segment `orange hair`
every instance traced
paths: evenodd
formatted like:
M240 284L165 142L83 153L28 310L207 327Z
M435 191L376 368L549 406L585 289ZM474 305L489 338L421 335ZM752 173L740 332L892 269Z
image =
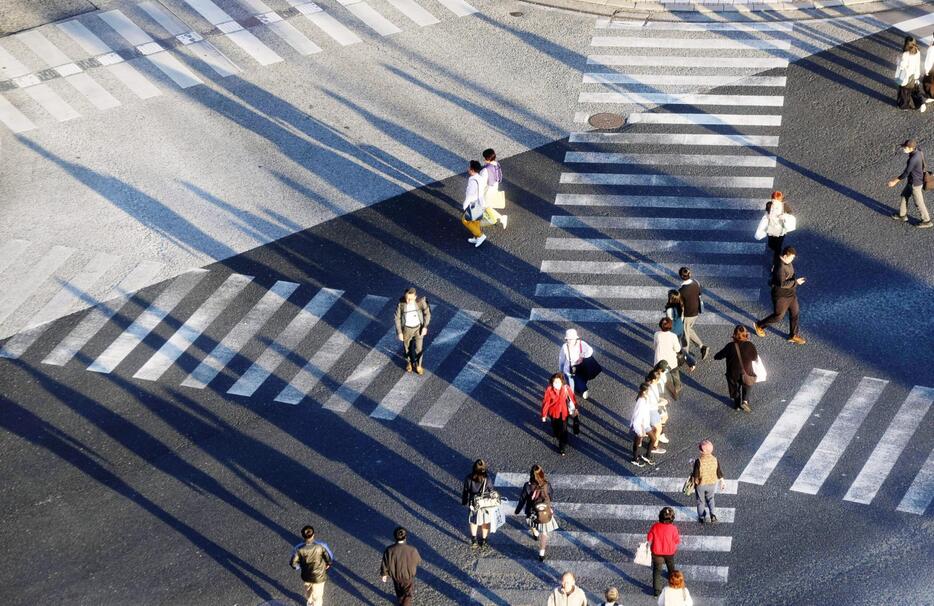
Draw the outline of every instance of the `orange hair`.
M684 588L685 585L683 572L679 571L672 571L669 576L669 586L676 589Z
M783 199L783 193L780 191L773 191L771 195L771 199L774 200L782 201Z

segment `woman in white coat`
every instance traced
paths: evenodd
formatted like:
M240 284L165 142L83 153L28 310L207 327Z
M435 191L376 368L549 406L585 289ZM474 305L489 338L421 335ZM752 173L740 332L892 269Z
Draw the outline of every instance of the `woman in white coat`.
M922 68L921 52L914 38L907 37L904 44L895 75L895 80L898 85L897 106L901 109L917 109L922 112L926 111L926 106L921 88Z
M781 191L774 191L765 206L765 213L760 222L754 237L759 240L767 238L767 249L772 251L772 266L778 263L786 234L796 229L796 220L792 213L791 207L785 202Z

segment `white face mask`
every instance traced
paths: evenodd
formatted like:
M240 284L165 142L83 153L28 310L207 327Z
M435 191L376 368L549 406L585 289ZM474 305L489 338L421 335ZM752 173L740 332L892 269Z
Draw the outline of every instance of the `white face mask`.
M557 390L558 390L562 387L562 383L560 381L556 381L552 383L553 388Z

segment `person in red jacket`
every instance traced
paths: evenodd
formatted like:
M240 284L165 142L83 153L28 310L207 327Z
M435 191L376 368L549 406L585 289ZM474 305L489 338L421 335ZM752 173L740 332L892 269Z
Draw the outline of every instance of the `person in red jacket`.
M573 391L565 382L563 374L557 373L551 376L549 385L545 389L542 406L542 422L546 422L550 417L553 433L558 441L558 450L563 457L566 453L568 438L568 418L576 414L576 401Z
M659 521L652 526L648 532L647 539L651 546L652 562L653 590L656 597L660 595L662 590L661 567L664 563L670 576L676 569L674 559L680 540L680 534L674 523L675 513L671 507L665 507L660 510Z

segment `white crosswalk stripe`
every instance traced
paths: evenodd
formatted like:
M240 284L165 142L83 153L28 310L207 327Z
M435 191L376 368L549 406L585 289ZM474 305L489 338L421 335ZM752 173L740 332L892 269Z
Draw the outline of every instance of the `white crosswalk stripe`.
M687 176L648 174L592 173L562 173L559 182L563 184L637 186L650 187L738 188L749 189L771 189L774 181L771 177L699 176Z
M662 105L682 104L696 106L700 105L731 106L739 107L746 106L761 106L782 107L785 97L777 95L727 95L686 93L682 94L657 93L617 92L580 92L578 102L584 103Z
M679 208L702 209L745 210L760 210L765 206L760 198L732 198L688 196L682 197L674 196L617 195L595 194L579 194L559 193L555 200L555 205L572 206L602 206L644 208Z
M390 365L399 345L399 341L394 327L391 327L353 372L338 388L324 404L322 408L339 413L346 412L363 393L381 371Z
M428 11L422 7L413 0L387 0L390 4L419 26L422 27L439 23L438 19Z
M0 296L0 326L4 323L18 308L26 302L36 289L53 276L56 271L70 258L75 251L71 248L63 246L56 246L51 249L30 267L30 270L17 285L15 289L9 289Z
M770 23L760 22L716 22L696 23L675 21L671 22L661 21L631 21L615 20L607 18L598 18L595 26L600 29L612 29L638 31L646 31L665 30L695 32L715 32L734 31L757 32L769 32L774 31L788 33L793 32L793 24L789 22L774 22Z
M0 71L6 79L10 79L25 89L26 94L36 101L47 112L57 120L61 122L77 118L81 115L55 92L49 85L45 84L23 64L0 45ZM21 128L24 124L14 115L9 118Z
M280 62L284 59L271 49L252 33L237 22L211 0L183 0L205 19L219 30L230 40L248 54L261 65L268 65Z
M436 0L441 4L447 8L452 12L459 17L467 16L478 12L478 10L463 0Z
M619 164L653 166L729 166L762 167L772 168L776 166L776 156L734 155L696 154L637 154L598 152L566 152L564 163Z
M171 35L181 41L193 55L209 66L222 77L227 77L239 73L241 69L209 42L203 39L199 34L192 32L190 28L161 4L153 0L148 0L137 5Z
M735 68L747 70L760 70L782 68L786 68L788 64L788 59L773 57L758 58L754 57L672 57L648 55L633 55L629 56L611 55L592 55L587 57L587 65L620 66L635 66L697 68Z
M331 15L323 11L321 7L314 3L301 0L288 0L289 4L294 7L308 20L341 45L345 46L361 42L360 38Z
M649 133L577 132L570 134L569 143L624 144L657 145L724 146L767 147L777 147L780 137L772 135L726 134Z
M745 114L708 114L686 113L632 113L627 118L627 124L658 124L681 125L714 125L737 126L781 126L781 115Z
M531 321L566 323L579 323L583 324L592 323L634 324L655 325L663 316L662 311L638 310L592 309L584 308L536 308L531 309L530 316ZM712 310L699 316L696 325L725 325L736 324L736 319Z
M338 0L348 11L378 34L381 36L387 36L401 32L401 29L374 9L371 5L364 0Z
M536 284L536 296L541 297L623 299L643 299L662 300L667 297L669 287L603 285L570 284ZM721 290L715 291L717 297L734 302L743 301L756 301L761 293L758 289L731 289L727 291Z
M636 253L640 254L669 252L676 253L700 253L707 254L754 255L761 254L761 245L754 242L720 241L710 240L666 240L656 239L648 240L593 238L560 238L550 237L546 239L545 250L571 250L575 251Z
M784 87L786 83L786 77L770 76L714 75L688 75L654 74L598 73L585 73L583 80L583 84L618 84L652 86L676 86L693 85L706 87L732 85L743 86Z
M639 48L690 49L710 50L714 49L753 50L788 50L792 47L788 40L768 39L727 39L639 37L609 36L597 36L592 39L591 46L600 47Z
M551 226L569 229L581 228L610 229L650 230L727 231L749 229L754 230L756 221L725 219L688 219L664 217L631 217L609 216L578 216L558 215L551 218Z
M274 33L299 53L304 56L321 52L321 48L313 42L291 23L285 20L279 15L273 11L271 7L261 0L239 0L257 19L263 23Z
M896 510L920 515L924 514L934 500L934 450L932 450L925 462L898 506Z

